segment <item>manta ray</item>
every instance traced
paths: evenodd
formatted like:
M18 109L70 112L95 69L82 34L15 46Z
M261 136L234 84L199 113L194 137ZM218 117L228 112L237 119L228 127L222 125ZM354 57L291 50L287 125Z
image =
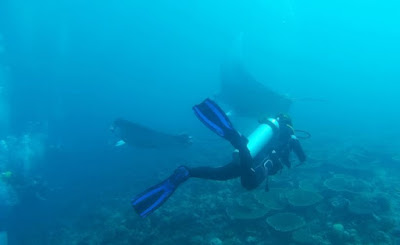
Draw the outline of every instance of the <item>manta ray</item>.
M192 137L188 135L184 134L174 135L161 132L152 129L134 122L129 121L121 118L117 118L111 126L110 129L119 139L115 146L121 146L127 144L134 147L141 148L155 148L159 149L161 148L182 147L191 145L192 141Z
M237 115L247 117L274 116L280 113L287 113L291 107L292 101L290 98L275 92L271 89L258 81L248 72L242 64L228 64L230 65L223 64L221 67L221 88L220 92L217 96L217 99L228 105Z
M289 110L293 101L289 98L274 91L270 88L256 80L246 69L241 59L242 53L241 48L242 44L243 34L241 34L237 40L235 40L233 47L233 51L229 58L224 61L221 65L220 76L220 91L216 96L216 100L220 101L230 107L235 114L245 117L255 117L274 116L279 113L287 113Z

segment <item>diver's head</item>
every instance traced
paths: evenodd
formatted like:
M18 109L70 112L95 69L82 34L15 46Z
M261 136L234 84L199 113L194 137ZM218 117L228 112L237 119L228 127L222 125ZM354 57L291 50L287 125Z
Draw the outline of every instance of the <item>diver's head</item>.
M280 125L288 125L292 127L293 127L292 121L290 116L284 113L281 113L276 116L276 120L278 121Z

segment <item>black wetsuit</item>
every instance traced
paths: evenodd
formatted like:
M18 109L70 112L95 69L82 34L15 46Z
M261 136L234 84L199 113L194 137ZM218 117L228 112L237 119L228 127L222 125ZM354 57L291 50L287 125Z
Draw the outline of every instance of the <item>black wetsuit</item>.
M201 167L189 168L189 172L191 177L206 179L219 180L223 181L240 177L242 186L247 189L251 190L256 188L265 180L268 175L273 175L282 169L285 164L289 169L291 165L290 163L289 156L291 151L295 152L300 161L303 162L306 160L306 156L303 151L299 141L295 136L292 127L288 125L280 125L279 135L268 145L248 164L243 164L241 159L234 159L226 165L221 167ZM247 158L248 152L245 150L239 150L240 158Z

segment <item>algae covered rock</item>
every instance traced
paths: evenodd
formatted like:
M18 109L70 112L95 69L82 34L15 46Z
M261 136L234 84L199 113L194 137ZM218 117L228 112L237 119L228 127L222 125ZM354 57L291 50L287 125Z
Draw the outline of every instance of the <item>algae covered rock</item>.
M284 232L294 231L295 230L300 228L305 225L305 222L303 218L295 214L286 212L284 213L279 213L271 216L267 218L267 223L273 228L277 231Z
M335 223L337 224L333 224L332 229L333 233L338 237L342 237L340 238L344 237L345 233L345 231L344 226L340 223Z
M350 241L351 237L350 233L346 230L343 224L339 223L334 223L336 224L333 224L329 233L329 237L333 244L345 244L345 243Z

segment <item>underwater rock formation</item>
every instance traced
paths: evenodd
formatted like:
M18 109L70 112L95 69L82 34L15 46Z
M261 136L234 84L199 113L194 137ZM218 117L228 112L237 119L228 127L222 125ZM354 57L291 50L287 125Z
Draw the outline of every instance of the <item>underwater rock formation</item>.
M347 244L347 242L349 242L357 237L357 234L355 230L349 230L351 231L346 230L343 224L339 223L336 223L332 225L330 231L328 232L328 236L330 240L334 244Z

